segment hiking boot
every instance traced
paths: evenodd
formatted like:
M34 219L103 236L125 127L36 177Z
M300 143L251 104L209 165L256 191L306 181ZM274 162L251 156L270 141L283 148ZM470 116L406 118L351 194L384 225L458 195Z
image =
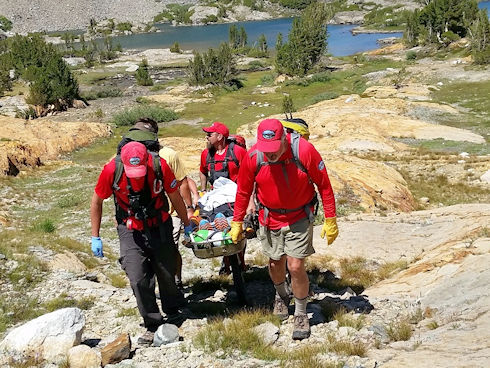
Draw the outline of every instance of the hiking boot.
M300 340L308 338L310 335L310 328L309 319L307 314L302 314L298 315L294 315L294 327L292 337L293 340Z
M170 324L172 324L178 327L180 327L183 323L185 320L185 318L182 312L178 311L176 312L167 314L165 323Z
M289 300L285 301L277 294L276 293L274 304L273 314L279 317L281 321L287 320L289 316L288 307L289 304Z
M181 280L177 280L175 283L178 289L183 293L184 293L184 289L183 284Z
M155 332L150 330L147 330L143 335L139 337L137 341L138 345L143 346L149 346L153 343L154 335Z

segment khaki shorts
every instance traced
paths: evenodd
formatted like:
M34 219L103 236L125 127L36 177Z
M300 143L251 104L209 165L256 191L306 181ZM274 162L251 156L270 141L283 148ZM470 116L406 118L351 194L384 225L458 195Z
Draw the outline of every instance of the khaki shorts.
M269 229L261 225L258 234L258 238L262 244L263 253L270 258L274 260L280 260L283 255L285 255L300 259L302 259L316 252L313 247L313 225L309 222L308 218L304 218L291 225L275 230Z

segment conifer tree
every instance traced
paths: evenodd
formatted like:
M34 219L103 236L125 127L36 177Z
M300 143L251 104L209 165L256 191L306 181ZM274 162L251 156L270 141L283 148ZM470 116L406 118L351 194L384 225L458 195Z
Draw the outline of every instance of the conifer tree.
M146 86L150 86L153 85L153 81L149 73L148 67L148 63L147 59L143 59L141 63L140 64L135 76L138 85Z
M291 30L288 36L288 42L277 50L276 62L276 66L279 72L291 75L303 76L308 72L319 59L326 49L326 40L327 36L326 29L328 20L331 16L331 9L323 3L313 3L305 9L301 17L294 19Z

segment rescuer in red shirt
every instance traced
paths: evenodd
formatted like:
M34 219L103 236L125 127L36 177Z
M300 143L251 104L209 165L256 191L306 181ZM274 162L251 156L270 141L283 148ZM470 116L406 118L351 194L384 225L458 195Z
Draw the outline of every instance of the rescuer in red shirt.
M214 181L220 177L225 177L236 182L238 175L240 163L242 159L246 154L246 150L238 144L228 140L229 134L229 130L226 125L219 122L214 122L211 126L203 128L208 142L207 147L201 154L200 167L200 178L201 190L205 192L208 181L212 186Z
M174 280L177 247L174 243L172 231L172 222L169 217L166 193L185 226L184 232L189 235L191 228L184 203L178 189L178 182L165 160L156 156L160 163L161 175L157 175L153 162L153 157L142 143L133 141L123 146L120 155L105 165L99 177L91 202L92 250L95 256L103 257L103 247L99 232L101 223L103 203L104 199L114 195L116 210L116 217L120 246L120 263L127 275L134 293L139 310L147 330L138 340L139 345L150 345L153 341L154 333L159 325L163 324L164 320L157 305L153 277L157 278L161 297L162 309L167 316L166 322L178 325L184 320L179 310L185 303L184 295L177 287ZM116 176L116 159L120 159L124 167L119 181Z
M310 333L309 321L306 312L307 298L309 290L309 281L304 265L305 258L315 252L312 242L314 214L317 197L314 185L316 185L322 201L325 217L321 235L323 239L326 234L328 244L332 243L338 235L334 194L324 163L318 151L305 139L286 133L280 121L275 119L266 119L259 124L257 131L257 143L248 152L241 163L238 179L238 186L233 219L230 234L235 243L243 236L243 219L255 185L256 194L259 205L259 217L260 227L258 236L261 241L264 254L269 257L269 273L276 290L274 313L284 320L288 318L289 293L286 283L286 264L291 276L292 288L295 299L295 305L293 339L303 339L309 337ZM296 139L296 158L295 156L293 139Z

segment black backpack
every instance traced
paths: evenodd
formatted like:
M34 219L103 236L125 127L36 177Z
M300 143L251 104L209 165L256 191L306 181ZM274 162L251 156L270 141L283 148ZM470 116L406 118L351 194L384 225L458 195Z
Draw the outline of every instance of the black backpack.
M160 163L159 151L161 147L159 143L157 134L148 131L144 131L137 129L132 129L122 138L117 147L117 154L115 158L116 167L113 184L113 190L119 190L118 182L120 181L124 169L120 156L122 147L130 142L136 141L143 144L147 147L148 153L153 157L153 167L156 175L156 179L163 181L163 175Z
M234 152L234 148L236 143L233 141L228 144L227 149L224 160L220 160L216 161L214 157L215 157L215 151L213 148L209 150L206 159L206 166L210 168L208 174L209 181L212 186L214 181L220 177L224 177L229 178L228 162L233 161L237 167L239 166L239 162ZM215 171L215 164L221 162L223 165L222 169L219 171Z
M147 148L148 153L152 158L153 168L155 175L155 181L152 188L155 193L159 190L161 191L163 187L163 173L161 167L159 152L160 148L161 148L159 143L157 134L148 131L144 131L137 129L131 129L122 139L119 143L117 149L117 154L115 158L115 164L116 166L112 188L114 192L120 189L118 184L124 171L124 166L121 159L121 150L123 146L130 142L136 141L144 144ZM116 216L122 217L123 215L119 206L114 195L114 199L116 207ZM164 196L164 203L161 209L167 211L169 210L169 204L166 196ZM148 214L152 212L150 208L145 208L145 210ZM151 183L146 183L144 191L146 192L149 188L145 188ZM151 201L144 207L152 205L153 202ZM138 211L138 208L133 208L134 212ZM160 186L157 188L158 181Z

